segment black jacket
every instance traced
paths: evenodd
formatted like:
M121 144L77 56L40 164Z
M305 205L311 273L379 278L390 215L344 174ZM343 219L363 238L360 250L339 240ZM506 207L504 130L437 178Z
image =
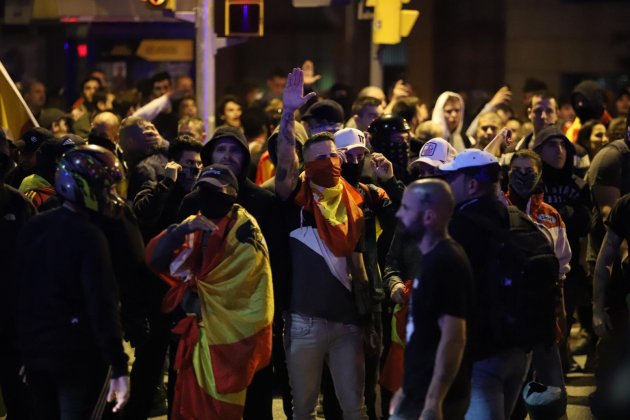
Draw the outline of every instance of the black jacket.
M236 203L240 205L255 218L259 225L268 247L272 272L276 313L281 313L288 302L288 281L291 270L288 243L289 234L282 215L283 210L282 203L270 192L258 186L247 178L247 170L250 160L250 154L246 139L240 130L229 127L220 127L215 132L213 136L203 148L201 155L204 166L220 162L212 162L212 154L218 140L225 138L231 138L237 141L242 147L244 157L240 174L237 177L239 181L239 190ZM180 221L199 211L199 194L198 190L193 190L182 202L177 218Z
M483 310L494 304L488 300L487 288L488 270L488 259L487 252L492 239L484 228L472 222L472 220L483 218L501 228L507 228L509 224L507 207L493 195L488 195L458 204L449 224L449 233L465 250L473 270L474 282L474 294L473 299L474 303L471 320L472 325L469 344L473 359L478 360L495 355L502 348L493 340L490 328L489 312Z
M160 181L150 181L144 184L134 198L133 209L138 219L145 242L147 242L172 224L182 222L178 218L178 212L183 200L187 193L180 185L169 178L164 178Z
M31 202L15 189L9 186L0 184L0 267L1 272L0 279L0 297L2 301L0 305L0 341L7 343L14 339L15 315L19 282L17 276L18 265L16 263L16 246L18 235L23 228L36 211Z
M102 230L85 216L61 207L39 214L31 219L19 236L17 249L21 286L18 308L18 342L25 365L57 370L61 372L87 364L96 359L101 359L104 363L112 366L113 378L127 373L127 358L122 345L122 334L118 310L119 306L118 291L106 236Z

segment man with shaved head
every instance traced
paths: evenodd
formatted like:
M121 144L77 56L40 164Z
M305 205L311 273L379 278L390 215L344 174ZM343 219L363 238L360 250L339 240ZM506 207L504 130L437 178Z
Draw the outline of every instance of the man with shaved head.
M467 322L470 312L473 276L470 264L463 248L448 235L448 225L455 205L455 201L448 184L440 179L422 179L412 183L406 188L397 216L403 227L405 235L415 240L422 255L422 266L413 282L406 333L405 359L403 384L392 400L391 406L393 414L389 419L463 419L467 409L470 396L471 365L464 356L467 337Z
M97 133L106 136L112 143L117 144L119 137L120 119L116 115L111 112L106 111L100 113L95 116L92 122L92 130Z
M129 170L124 152L119 143L119 134L121 121L118 116L111 112L106 111L96 114L92 122L91 128L87 139L89 144L94 144L105 148L115 154L121 162L125 179L118 184L117 189L119 193L122 197L127 197L128 182L127 178Z

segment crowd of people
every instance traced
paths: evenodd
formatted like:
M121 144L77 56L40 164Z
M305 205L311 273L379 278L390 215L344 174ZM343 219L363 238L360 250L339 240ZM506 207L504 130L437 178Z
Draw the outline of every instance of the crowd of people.
M21 84L22 95L40 125L21 133L0 132L0 199L1 335L0 384L9 419L149 418L164 407L170 419L271 419L274 392L282 396L284 413L290 419L373 419L558 419L567 413L566 374L580 370L596 371L597 389L590 397L591 410L598 419L626 419L630 414L630 396L623 379L629 363L627 240L630 236L630 89L624 89L610 102L597 81L583 81L562 101L540 81L527 79L521 111L505 85L471 114L464 95L446 90L434 102L418 99L410 85L400 80L388 92L371 85L354 94L342 83L320 93L312 62L300 68L269 73L266 92L247 84L217 101L216 130L206 133L196 105L191 77L157 73L135 94L113 92L103 71L92 71L81 85L82 94L69 111L50 106L44 84L32 79ZM573 355L588 354L586 366L576 364ZM579 335L569 346L570 330L579 323Z

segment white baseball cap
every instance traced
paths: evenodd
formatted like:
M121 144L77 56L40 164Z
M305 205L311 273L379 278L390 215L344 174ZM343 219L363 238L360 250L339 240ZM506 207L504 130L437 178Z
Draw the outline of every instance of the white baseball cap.
M499 165L498 161L494 155L485 151L477 149L466 149L458 154L452 162L439 165L439 169L444 172L452 172L467 168L478 167L494 164Z
M335 132L334 137L335 143L337 148L340 149L350 150L356 148L363 148L366 152L370 152L369 151L366 145L366 135L361 131L357 129L353 128L346 128Z
M442 164L451 162L457 154L456 150L452 145L442 138L437 137L430 140L425 143L420 150L419 157L410 164L410 168L412 168L420 163L425 163L433 167L437 167Z

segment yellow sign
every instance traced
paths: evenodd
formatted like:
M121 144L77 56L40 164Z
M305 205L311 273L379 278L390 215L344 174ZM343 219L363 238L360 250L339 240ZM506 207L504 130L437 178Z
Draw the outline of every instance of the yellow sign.
M146 39L142 40L136 52L137 56L146 60L154 62L167 61L193 61L193 41L186 39Z

